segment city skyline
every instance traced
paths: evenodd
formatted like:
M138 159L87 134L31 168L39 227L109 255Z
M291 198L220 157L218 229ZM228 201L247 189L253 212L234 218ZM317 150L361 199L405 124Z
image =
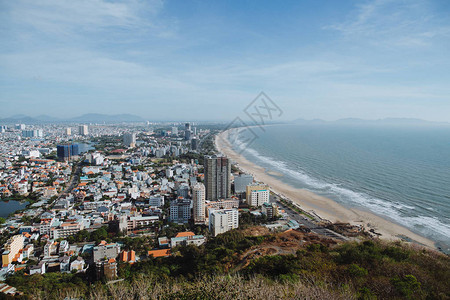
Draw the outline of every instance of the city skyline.
M351 117L374 119L390 117L418 118L432 121L449 122L450 101L448 48L450 43L449 3L445 1L354 1L284 2L282 6L274 2L238 2L216 3L157 1L119 3L101 0L76 2L47 0L36 4L23 1L1 1L0 54L0 93L1 119L18 114L36 115L45 114L68 119L87 112L114 114L125 112L150 119L191 119L194 114L198 120L232 120L263 90L284 110L282 121L296 118L333 120Z

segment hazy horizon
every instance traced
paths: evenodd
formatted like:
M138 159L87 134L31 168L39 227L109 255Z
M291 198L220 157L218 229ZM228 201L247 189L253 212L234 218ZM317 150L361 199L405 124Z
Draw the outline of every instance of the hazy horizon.
M227 124L233 122L233 119L173 119L160 117L155 119L135 114L130 114L126 113L116 114L87 113L82 115L77 115L73 117L61 118L51 115L30 115L20 114L4 117L0 115L0 123L4 120L19 121L23 118L31 118L41 123L46 123L50 124L55 123L101 123L105 122L110 123L117 123L126 122L137 123L142 122L171 123L183 123L187 122L202 123L210 123ZM418 126L450 126L450 122L433 121L416 118L382 118L376 119L350 118L344 118L327 120L318 118L312 119L297 118L288 120L282 119L266 120L267 125L274 124L295 124L318 125L322 124L349 125L374 125L387 126L391 125ZM108 119L117 116L125 116L131 119L126 121L120 120L115 121ZM91 115L98 115L99 119L94 118L87 120L82 118ZM247 118L241 126L254 125ZM105 116L109 121L100 119ZM132 121L133 116L139 118ZM255 124L259 126L261 124Z
M132 1L124 3L104 0L88 1L0 1L0 41L0 119L19 114L34 116L43 115L64 118L72 118L87 113L120 114L124 111L152 120L171 119L175 120L224 121L234 119L262 90L284 111L279 121L290 121L298 118L332 120L347 118L375 119L392 118L414 118L439 122L450 122L450 60L447 52L450 47L450 1L390 1L382 0L360 1L287 1L282 3L254 1L210 2L184 1Z

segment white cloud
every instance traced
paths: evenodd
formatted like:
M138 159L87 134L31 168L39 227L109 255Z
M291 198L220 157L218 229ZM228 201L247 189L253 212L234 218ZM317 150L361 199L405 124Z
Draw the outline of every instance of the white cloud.
M413 1L373 0L357 6L356 10L349 14L345 21L324 27L324 29L337 31L343 34L343 37L357 42L364 41L374 45L390 47L394 46L409 47L421 47L428 46L432 43L434 38L443 37L448 37L450 33L450 28L440 23L447 23L443 22L432 13L429 2L417 0Z
M8 22L11 28L21 28L26 31L35 30L35 32L52 36L53 39L63 36L71 38L77 35L81 36L87 34L97 34L99 33L108 34L108 30L115 29L144 31L142 30L153 30L155 35L168 35L166 31L170 31L158 20L157 15L164 5L160 0L118 2L102 0L77 0L77 1L65 0L19 1L8 1L4 6L3 18Z

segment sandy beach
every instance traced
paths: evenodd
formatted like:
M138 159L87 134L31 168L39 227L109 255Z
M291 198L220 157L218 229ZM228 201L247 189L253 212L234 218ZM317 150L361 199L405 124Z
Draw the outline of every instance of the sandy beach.
M243 172L253 175L255 180L268 184L275 193L280 194L296 203L306 211L313 211L322 218L335 222L347 222L352 224L365 226L366 230L372 229L381 234L380 238L388 240L398 240L400 236L404 236L416 242L434 249L436 248L433 241L412 232L407 228L384 219L372 213L352 208L347 208L332 200L303 189L296 188L282 182L283 178L277 178L273 177L273 171L265 169L249 161L244 157L233 151L228 139L229 131L224 131L217 135L215 141L218 151L225 155L235 162Z

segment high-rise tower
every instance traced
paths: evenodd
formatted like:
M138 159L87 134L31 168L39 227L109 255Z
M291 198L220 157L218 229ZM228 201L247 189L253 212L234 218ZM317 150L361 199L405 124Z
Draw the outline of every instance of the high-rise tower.
M205 222L205 200L206 195L205 186L201 183L196 183L193 187L192 193L193 205L193 215L194 223L197 224L204 224Z
M204 167L206 190L206 199L209 200L228 199L231 195L231 183L230 179L231 173L231 165L230 161L227 157L214 155L215 156L205 156L204 161Z

